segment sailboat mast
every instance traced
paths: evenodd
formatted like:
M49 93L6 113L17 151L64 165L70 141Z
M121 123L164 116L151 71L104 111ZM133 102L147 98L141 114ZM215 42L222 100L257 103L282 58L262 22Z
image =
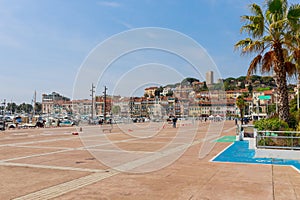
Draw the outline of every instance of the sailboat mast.
M36 91L35 89L34 96L34 100L33 104L34 102L33 109L33 116L35 116L36 104Z

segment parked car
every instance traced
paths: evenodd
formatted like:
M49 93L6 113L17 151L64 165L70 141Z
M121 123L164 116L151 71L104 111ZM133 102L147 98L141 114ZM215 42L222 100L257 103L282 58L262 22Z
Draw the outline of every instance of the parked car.
M40 121L37 121L35 126L40 128L44 128L45 124L46 121L42 120L38 120Z
M7 123L7 128L10 128L8 129L12 128L13 129L17 127L18 126L14 123Z
M60 120L59 126L73 126L74 125L73 121L69 120L62 120L61 122Z

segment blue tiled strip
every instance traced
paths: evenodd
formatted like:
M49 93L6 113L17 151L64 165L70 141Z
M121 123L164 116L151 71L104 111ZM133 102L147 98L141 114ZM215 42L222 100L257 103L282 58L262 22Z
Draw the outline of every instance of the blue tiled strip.
M247 141L235 141L234 143L222 152L216 157L211 161L216 162L223 162L244 163L265 164L285 165L288 166L292 166L296 168L300 173L300 161L298 160L275 159L267 158L254 158L255 154L255 150L251 149L249 149L249 142Z

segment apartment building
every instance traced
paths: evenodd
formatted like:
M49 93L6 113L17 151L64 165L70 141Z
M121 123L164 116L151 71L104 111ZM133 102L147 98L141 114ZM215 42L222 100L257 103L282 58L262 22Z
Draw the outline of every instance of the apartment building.
M63 96L56 92L53 92L49 94L42 94L42 112L45 113L53 113L58 112L63 108L63 104L68 103L70 100L70 98Z

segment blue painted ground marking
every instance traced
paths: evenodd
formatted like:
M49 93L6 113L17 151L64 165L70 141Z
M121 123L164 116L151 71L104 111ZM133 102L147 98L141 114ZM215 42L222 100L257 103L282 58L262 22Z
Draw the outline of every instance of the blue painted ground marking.
M249 149L249 142L247 141L235 141L234 143L222 152L216 157L211 161L216 162L223 162L244 163L265 164L283 165L296 167L295 168L300 172L300 161L298 160L293 160L265 158L254 158L255 154L255 150L253 149Z

